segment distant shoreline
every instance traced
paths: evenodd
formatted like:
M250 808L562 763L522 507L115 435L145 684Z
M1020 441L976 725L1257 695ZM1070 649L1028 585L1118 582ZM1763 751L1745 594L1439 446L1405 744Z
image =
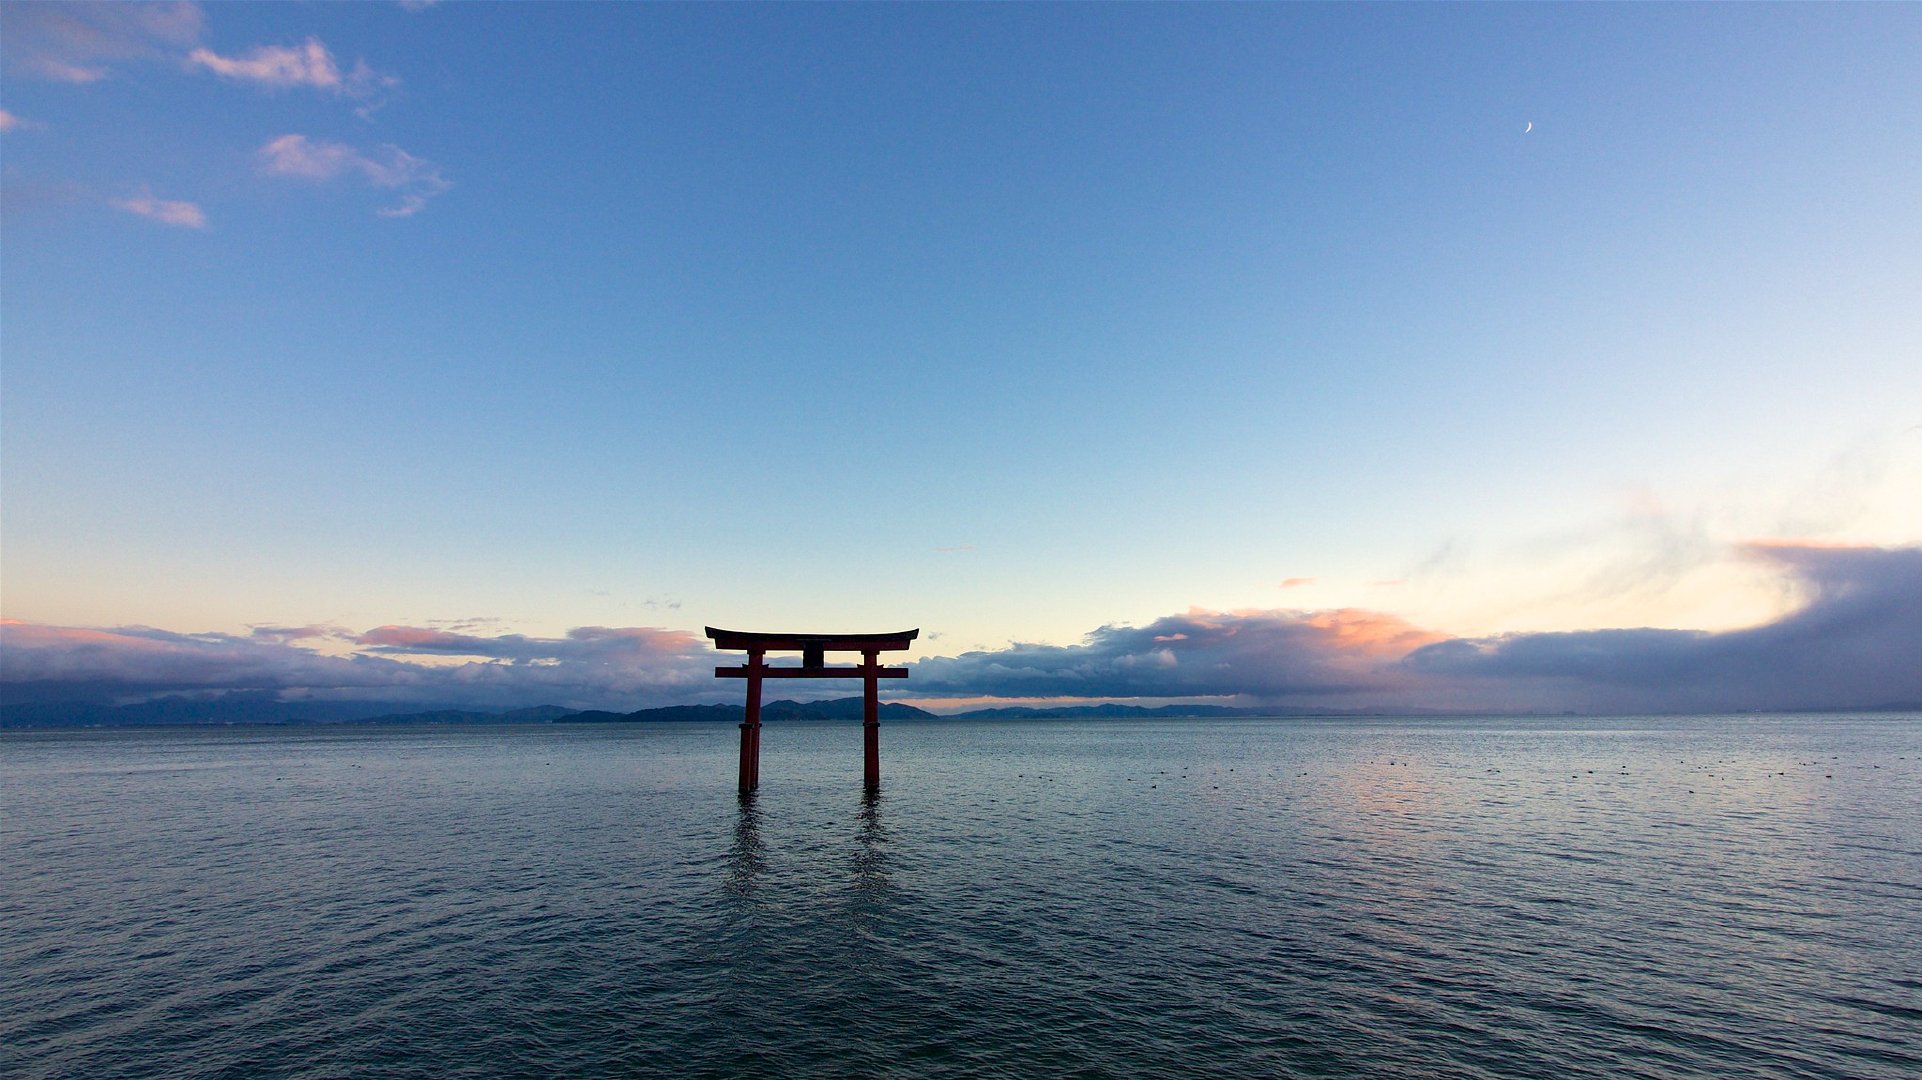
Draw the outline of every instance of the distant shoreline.
M292 728L398 727L489 728L520 726L679 723L740 723L746 713L741 705L672 706L619 712L547 706L494 712L452 709L417 709L389 706L374 715L354 715L353 708L314 703L236 703L171 701L128 706L38 704L9 706L0 712L0 730L175 729L253 727ZM1047 708L1002 706L941 715L900 702L883 702L879 718L890 723L1091 720L1328 719L1456 720L1473 719L1535 720L1701 716L1755 717L1820 715L1886 717L1915 714L1922 719L1922 703L1896 703L1864 707L1752 710L1710 710L1682 713L1548 712L1340 710L1173 705L1154 707L1112 704ZM861 719L862 699L851 697L814 702L774 701L763 706L762 721L772 724L803 722L852 722Z

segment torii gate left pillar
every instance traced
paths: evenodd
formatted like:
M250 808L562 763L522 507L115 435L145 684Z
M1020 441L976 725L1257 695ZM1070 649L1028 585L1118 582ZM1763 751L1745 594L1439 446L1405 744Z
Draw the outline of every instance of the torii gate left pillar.
M716 667L716 677L747 679L746 708L740 731L739 790L744 794L758 789L762 680L768 678L862 678L864 682L864 784L869 793L879 789L878 720L878 679L908 677L906 667L881 667L879 653L908 650L919 629L889 634L781 634L726 631L707 626L706 633L717 649L746 651L749 661L741 667ZM771 651L798 651L803 656L799 667L767 665L764 657ZM858 652L863 656L860 666L826 666L826 651Z

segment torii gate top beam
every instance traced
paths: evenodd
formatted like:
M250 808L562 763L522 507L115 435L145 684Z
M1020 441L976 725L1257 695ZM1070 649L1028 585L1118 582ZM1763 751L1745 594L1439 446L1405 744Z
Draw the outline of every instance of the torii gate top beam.
M918 629L882 634L804 634L743 632L706 627L705 632L718 650L769 651L791 651L808 652L817 650L858 652L907 650L918 635Z
M776 678L808 678L857 677L871 671L888 678L906 677L906 668L875 668L876 658L880 652L907 650L918 635L918 629L888 634L794 634L728 631L707 626L706 633L721 650L743 650L749 652L749 664L742 667L716 668L717 677L747 677L753 674ZM766 667L761 658L769 651L797 651L803 654L802 667ZM823 656L829 651L862 653L864 667L827 667Z

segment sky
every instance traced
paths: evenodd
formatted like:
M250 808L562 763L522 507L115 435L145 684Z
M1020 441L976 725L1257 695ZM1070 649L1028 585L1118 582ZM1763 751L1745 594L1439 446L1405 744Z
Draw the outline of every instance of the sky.
M923 631L894 696L932 706L1081 699L1355 708L1683 710L1854 707L1922 699L1922 8L1914 5L1214 5L64 4L3 2L0 16L0 693L13 700L123 701L236 693L466 705L627 708L736 698L701 630Z

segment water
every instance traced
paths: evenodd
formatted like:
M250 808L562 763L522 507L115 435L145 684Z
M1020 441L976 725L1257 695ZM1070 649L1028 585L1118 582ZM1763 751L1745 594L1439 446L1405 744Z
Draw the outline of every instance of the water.
M1917 1077L1922 1066L1922 717L885 724L882 797L861 799L859 726L799 723L766 729L762 792L745 806L733 794L735 731L715 725L34 732L0 735L0 1076L66 1076L1029 1075L1760 1076Z

